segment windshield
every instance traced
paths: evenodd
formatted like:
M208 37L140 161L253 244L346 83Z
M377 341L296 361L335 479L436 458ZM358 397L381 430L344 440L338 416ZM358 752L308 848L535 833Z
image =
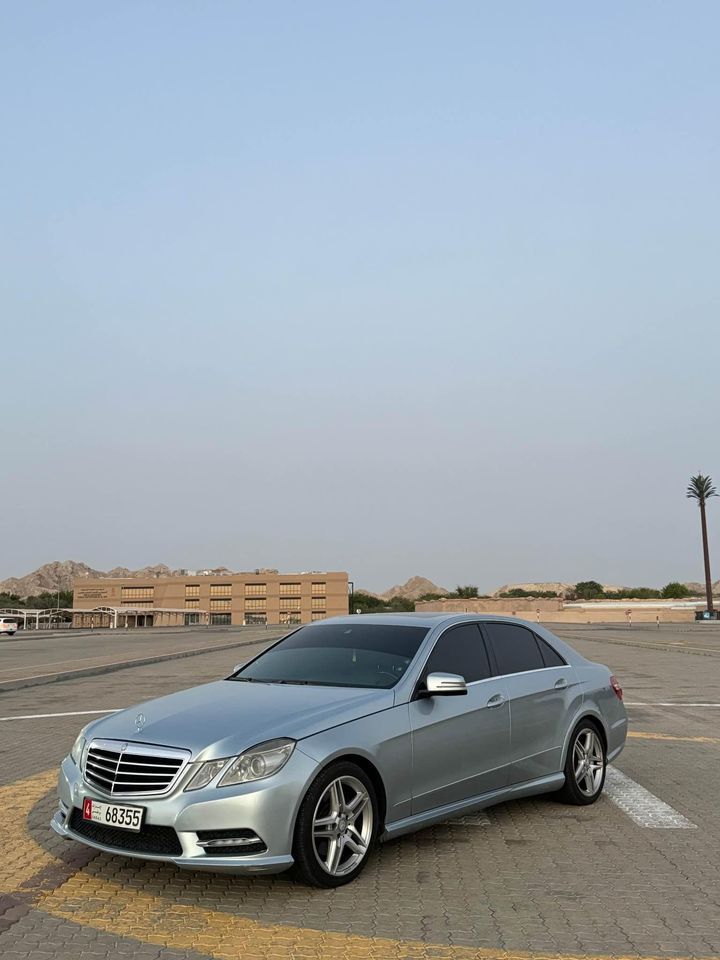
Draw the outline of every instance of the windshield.
M358 623L354 624L326 622L303 627L284 639L228 679L238 681L248 681L360 687L369 688L391 688L402 677L415 655L429 628L421 626Z

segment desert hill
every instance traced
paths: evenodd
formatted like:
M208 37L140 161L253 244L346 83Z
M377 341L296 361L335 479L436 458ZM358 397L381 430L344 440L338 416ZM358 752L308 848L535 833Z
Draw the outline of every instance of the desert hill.
M134 570L123 567L116 567L109 571L96 570L83 562L69 560L51 562L43 565L36 570L22 577L12 577L0 582L0 592L12 593L24 598L38 595L47 591L72 590L74 581L85 577L92 578L130 577L145 578L163 576L182 575L185 571L172 569L164 564L157 564ZM222 566L211 571L219 575L226 575L232 572Z
M415 600L424 595L429 593L440 594L445 594L449 592L446 588L441 587L426 578L418 576L413 576L403 584L394 586L380 595L384 600L390 600L396 597L400 597L410 600Z

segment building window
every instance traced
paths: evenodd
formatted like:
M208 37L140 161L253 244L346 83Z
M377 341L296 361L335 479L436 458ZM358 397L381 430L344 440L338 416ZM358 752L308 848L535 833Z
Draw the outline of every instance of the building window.
M153 600L142 601L126 600L122 600L120 604L124 606L137 607L153 607Z
M311 610L325 610L326 604L325 598L312 598L311 603Z
M281 625L299 625L301 622L300 614L296 613L285 612L279 614L279 621Z
M312 595L324 597L326 594L326 582L312 582Z
M245 583L245 597L265 597L267 592L267 585L264 583Z
M199 608L200 603L199 599L185 599L185 608Z
M137 600L148 599L152 600L154 596L154 589L151 585L150 587L121 587L121 600Z
M210 599L210 610L231 610L231 599Z
M222 625L231 625L231 613L210 613L210 624L219 626Z
M281 597L288 596L300 596L301 592L301 583L279 583L279 594Z
M280 602L281 611L285 612L290 611L299 611L301 608L301 602L300 598L283 598Z
M314 621L325 619L326 615L325 611L311 611L311 620Z
M200 593L200 589L199 585L185 585L185 598L192 598L199 597Z
M254 598L245 598L245 611L265 611L266 605L266 600L263 598L252 599Z
M264 625L267 621L266 614L262 613L255 613L257 614L247 613L244 621L245 625Z
M196 625L200 623L200 617L199 613L186 613L185 616L185 625L188 626L192 625Z
M232 584L210 584L210 597L232 597Z

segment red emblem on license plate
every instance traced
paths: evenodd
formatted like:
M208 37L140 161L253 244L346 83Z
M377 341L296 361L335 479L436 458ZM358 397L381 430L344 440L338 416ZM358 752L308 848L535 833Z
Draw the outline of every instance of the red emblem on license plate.
M92 819L92 798L85 798L83 802L83 819Z

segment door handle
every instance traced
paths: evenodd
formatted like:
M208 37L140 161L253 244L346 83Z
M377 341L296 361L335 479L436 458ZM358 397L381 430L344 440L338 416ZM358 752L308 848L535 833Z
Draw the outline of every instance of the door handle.
M554 683L554 688L558 690L565 690L568 686L567 680L564 678L560 678Z
M492 708L498 707L504 704L506 700L505 696L499 693L491 697L487 702L487 707Z

